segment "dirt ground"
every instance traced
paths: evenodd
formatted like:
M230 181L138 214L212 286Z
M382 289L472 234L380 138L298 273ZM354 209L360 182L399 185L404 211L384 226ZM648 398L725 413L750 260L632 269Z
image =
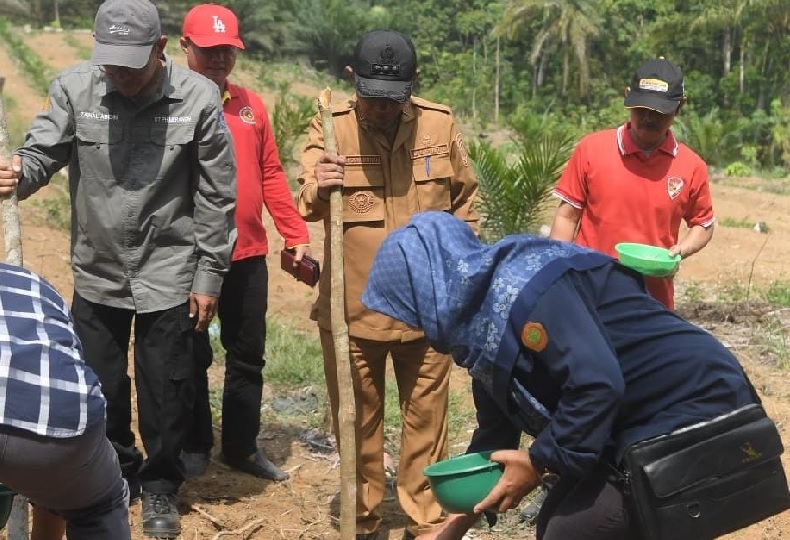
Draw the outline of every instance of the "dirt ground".
M232 471L214 459L206 475L183 485L179 504L184 539L244 538L266 540L337 539L339 478L337 453L325 453L306 443L302 431L278 425L265 425L259 442L276 464L291 473L291 480L280 484L254 479ZM718 220L765 221L771 233L764 235L747 228L718 227L711 244L698 255L685 262L677 278L679 293L692 287L705 293L735 284L762 287L777 279L790 280L790 237L789 198L755 190L715 183L712 189ZM703 304L680 304L681 313L715 333L736 352L763 396L767 410L779 425L784 442L790 445L790 386L786 370L778 368L776 360L754 334L755 325L769 316L780 321L780 338L786 351L790 310L769 308L759 305L726 305L713 308ZM23 248L26 266L47 278L69 299L73 284L69 264L68 234L47 226L41 207L26 201L21 206L23 218ZM307 316L315 293L277 269L279 253L276 247L270 258L269 314L291 321L297 329L315 336L316 329ZM28 120L39 109L42 99L28 86L0 46L0 73L7 76L5 94L13 97L13 115ZM28 44L56 70L79 61L79 51L59 34L43 34L26 38ZM732 540L776 540L790 538L790 511L727 537ZM391 540L400 539L405 521L391 493L385 503L385 520ZM480 540L534 537L525 527L509 526L491 532L476 528L469 536ZM319 225L311 224L313 254L322 259L323 230ZM130 512L135 540L142 539L139 504ZM469 385L464 373L454 372L451 385L461 391ZM268 230L274 247L280 243L267 215ZM45 188L35 199L45 200L54 188ZM86 47L90 47L90 36L74 35ZM221 367L214 367L213 379L221 378ZM267 104L272 102L272 94L264 94ZM790 456L785 455L785 465L790 470Z

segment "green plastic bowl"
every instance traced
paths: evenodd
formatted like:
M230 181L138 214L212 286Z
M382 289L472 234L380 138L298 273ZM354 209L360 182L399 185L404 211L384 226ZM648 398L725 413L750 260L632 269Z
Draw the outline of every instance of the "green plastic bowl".
M502 473L502 465L489 459L491 452L465 454L435 463L425 468L423 472L428 479L433 492L440 505L448 512L452 513L465 514L471 513L475 505L481 501L490 493L501 477Z
M680 255L670 256L669 252L666 248L637 243L618 243L615 247L618 254L620 263L642 274L655 277L662 277L671 274L676 268L681 259Z
M5 486L0 485L0 530L2 530L6 525L10 515L12 508L14 497L16 493Z

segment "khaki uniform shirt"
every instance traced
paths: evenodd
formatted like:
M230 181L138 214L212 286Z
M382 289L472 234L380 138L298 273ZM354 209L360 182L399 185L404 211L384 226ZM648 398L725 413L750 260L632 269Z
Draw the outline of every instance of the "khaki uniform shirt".
M408 341L421 338L422 333L390 318L366 309L360 301L374 256L388 233L408 223L412 215L422 211L437 210L449 212L464 220L477 230L479 218L474 205L478 186L462 139L449 108L413 96L402 113L394 144L390 144L385 134L358 123L354 100L333 108L333 120L338 152L346 157L343 191L345 301L349 334L355 337L380 341ZM315 116L309 130L309 143L303 155L297 206L306 221L324 220L326 234L324 265L319 286L319 293L312 315L322 329L330 329L330 266L329 203L318 197L314 167L324 150L321 116Z
M232 142L224 121L218 89L215 83L185 68L175 65L168 57L160 87L154 95L139 102L117 92L100 69L87 62L65 70L52 83L45 108L35 117L24 144L17 152L23 157L23 170L17 193L22 200L49 182L54 173L68 164L72 215L71 253L75 290L88 301L143 313L167 309L186 303L189 292L219 296L223 278L228 269L235 233L233 218L236 170Z

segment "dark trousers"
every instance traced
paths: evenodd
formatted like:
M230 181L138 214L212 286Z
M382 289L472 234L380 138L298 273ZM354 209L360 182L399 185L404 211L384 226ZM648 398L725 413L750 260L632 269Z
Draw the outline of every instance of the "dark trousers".
M194 401L193 322L189 317L187 303L170 309L143 314L86 301L75 292L72 308L76 331L81 341L86 362L98 375L107 403L107 436L116 450L124 477L131 479L137 477L145 491L166 494L175 493L185 478L180 457L184 436ZM134 368L139 432L147 455L145 462L135 445L135 437L131 429L132 405L127 353L132 325L134 320Z
M127 540L131 537L128 514L128 489L122 477L115 450L105 436L104 422L90 428L81 435L69 438L42 437L17 428L0 425L0 482L9 488L28 497L34 504L59 514L67 521L66 535L69 540Z
M265 256L234 261L224 281L219 301L218 314L221 324L220 340L226 352L225 374L222 401L222 453L230 459L246 458L257 451L256 441L260 428L260 413L262 397L266 318L268 295L268 274ZM211 416L208 395L208 384L206 370L211 364L212 356L208 332L195 333L196 397L192 423L184 449L193 452L208 452L213 444Z
M640 536L632 531L626 503L622 491L612 482L610 470L602 462L597 468L580 479L568 477L559 479L549 491L537 519L536 526L536 540L638 540Z

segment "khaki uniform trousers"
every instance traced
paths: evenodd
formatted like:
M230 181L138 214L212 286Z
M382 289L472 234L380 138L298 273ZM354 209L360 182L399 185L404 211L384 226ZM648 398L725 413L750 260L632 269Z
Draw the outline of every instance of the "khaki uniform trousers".
M398 500L409 521L407 528L412 534L418 535L435 529L443 520L442 510L434 497L423 471L424 467L447 457L449 375L452 361L448 355L440 354L430 347L424 338L407 342L382 342L349 337L349 343L356 403L357 487L357 534L377 531L382 521L380 509L385 490L385 471L383 462L384 442L383 428L386 364L388 354L392 355L394 372L397 381L402 422L401 441L397 482ZM331 332L321 329L320 334L328 392L331 404L335 434L337 438L338 392L336 363Z

